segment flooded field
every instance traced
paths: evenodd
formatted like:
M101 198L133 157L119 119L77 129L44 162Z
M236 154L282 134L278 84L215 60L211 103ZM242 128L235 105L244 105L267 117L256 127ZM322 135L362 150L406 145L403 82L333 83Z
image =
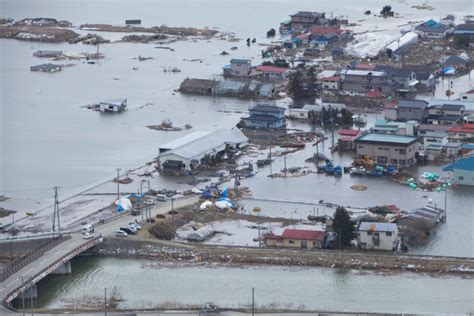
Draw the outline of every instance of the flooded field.
M118 308L153 308L191 305L202 306L203 302L213 302L220 307L235 308L249 306L251 299L251 288L255 287L256 306L276 309L281 308L298 310L378 312L449 313L472 313L474 304L472 293L473 289L472 280L448 277L434 278L427 276L410 274L394 275L383 275L375 273L346 270L268 266L239 268L217 267L165 267L155 261L142 259L138 260L111 258L86 257L73 260L73 274L66 276L49 276L40 283L38 290L40 294L38 305L45 308L79 308L85 300L102 302L105 283L110 294L116 288L116 298L120 298Z

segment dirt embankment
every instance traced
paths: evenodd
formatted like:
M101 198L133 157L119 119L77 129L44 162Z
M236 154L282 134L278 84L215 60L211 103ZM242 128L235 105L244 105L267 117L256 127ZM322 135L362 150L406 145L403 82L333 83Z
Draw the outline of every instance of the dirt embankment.
M54 43L65 42L70 42L74 40L79 37L79 34L69 29L45 26L31 26L9 25L0 25L0 38L7 38L27 41L48 42Z
M96 248L96 254L131 257L137 256L142 257L155 258L161 261L191 265L204 265L210 263L216 263L235 266L252 265L273 265L296 266L340 268L368 270L374 270L388 273L409 272L428 273L436 276L445 275L462 275L470 278L474 276L474 258L461 258L401 255L384 253L349 251L339 251L317 250L313 251L270 248L230 247L190 244L181 244L173 242L151 240L141 237L130 237L126 239L111 238L106 240Z
M150 27L128 26L116 26L108 24L82 24L79 29L98 31L112 32L133 33L152 33L172 35L181 36L196 36L211 37L218 33L218 31L209 29L201 29L189 27L179 27L157 26Z

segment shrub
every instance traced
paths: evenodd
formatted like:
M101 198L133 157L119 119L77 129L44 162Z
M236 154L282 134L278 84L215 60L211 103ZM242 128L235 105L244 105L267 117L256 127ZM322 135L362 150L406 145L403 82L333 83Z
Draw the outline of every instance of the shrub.
M164 221L154 224L149 230L149 232L154 236L159 239L170 240L174 238L176 231L176 229L171 225L173 224Z

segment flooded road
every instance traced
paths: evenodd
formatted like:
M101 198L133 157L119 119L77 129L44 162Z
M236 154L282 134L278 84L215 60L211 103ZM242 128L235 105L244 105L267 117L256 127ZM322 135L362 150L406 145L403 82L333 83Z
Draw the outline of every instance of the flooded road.
M123 299L117 308L149 308L193 305L202 306L203 302L213 302L220 307L235 308L249 306L251 299L251 288L255 287L256 306L270 308L331 311L445 313L466 313L474 311L474 285L472 280L448 277L436 278L422 275L406 274L384 276L376 273L334 269L263 266L240 268L216 267L163 267L153 260L141 259L126 259L95 257L83 257L73 261L73 274L65 276L49 276L39 284L38 292L40 293L38 305L45 308L79 307L84 299L102 301L105 283L110 294L116 286L117 297Z

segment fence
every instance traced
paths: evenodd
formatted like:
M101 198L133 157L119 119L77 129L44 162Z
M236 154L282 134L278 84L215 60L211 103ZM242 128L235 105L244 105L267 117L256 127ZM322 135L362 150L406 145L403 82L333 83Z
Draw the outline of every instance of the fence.
M15 273L44 254L44 253L58 245L64 241L69 239L72 237L69 235L62 235L61 237L57 237L53 239L51 239L47 242L38 248L30 252L26 255L11 262L11 264L3 270L0 276L0 282L4 281L13 274Z

